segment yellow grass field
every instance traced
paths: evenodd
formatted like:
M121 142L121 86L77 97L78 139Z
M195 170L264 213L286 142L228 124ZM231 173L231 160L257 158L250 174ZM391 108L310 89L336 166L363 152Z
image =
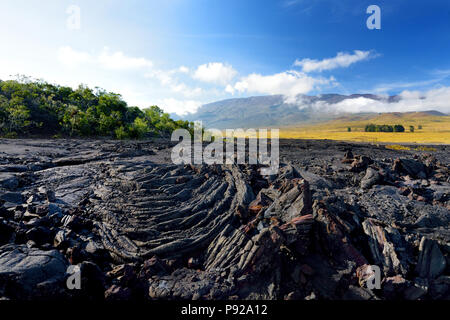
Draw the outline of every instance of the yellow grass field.
M450 144L450 116L427 116L420 113L403 115L394 113L392 114L383 114L374 118L358 119L353 120L348 118L334 120L324 123L314 125L292 126L280 128L280 138L321 139L325 139L374 143L384 142L401 143L426 144ZM382 125L385 124L389 125L400 124L405 127L405 132L401 133L389 132L364 132L364 127L370 123ZM409 132L409 126L414 126L416 132ZM348 132L347 127L350 127L352 131ZM420 124L422 129L417 129Z

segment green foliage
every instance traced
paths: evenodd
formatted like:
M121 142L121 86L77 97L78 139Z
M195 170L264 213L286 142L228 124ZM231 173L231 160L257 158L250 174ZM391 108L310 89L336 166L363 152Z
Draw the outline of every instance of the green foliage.
M376 132L376 125L374 124L367 124L365 127L365 132Z
M422 125L418 125L418 130L422 130Z
M126 139L130 138L129 137L128 133L123 126L121 126L115 130L115 136L116 138L121 140Z
M392 132L394 131L393 126L389 125L381 125L377 126L377 131L380 132Z
M365 127L365 132L404 132L405 130L403 126L401 125L393 125L395 126L390 125L382 124L384 125L367 124Z
M34 135L55 136L60 137L69 135L78 137L99 136L111 136L120 139L140 139L147 135L164 136L170 135L173 130L180 128L184 128L192 131L193 124L187 121L175 121L166 113L156 106L152 106L143 111L135 106L129 107L119 94L108 92L98 88L93 90L81 84L76 90L69 87L54 85L38 80L33 80L23 77L17 80L0 81L0 136L10 137Z
M18 136L16 132L6 132L8 133L4 134L4 138L11 139L16 139Z
M414 132L414 128L415 130L414 126L410 126L410 128L409 126L410 132Z
M347 131L350 132L352 131L350 126L349 128L348 126Z

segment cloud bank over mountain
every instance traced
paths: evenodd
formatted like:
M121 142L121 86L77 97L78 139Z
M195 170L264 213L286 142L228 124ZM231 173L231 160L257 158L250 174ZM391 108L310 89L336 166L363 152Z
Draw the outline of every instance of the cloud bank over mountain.
M432 89L424 92L407 90L394 97L390 97L385 95L376 95L369 97L361 96L354 98L350 98L337 102L330 102L325 100L311 101L305 100L304 96L298 96L295 101L285 98L284 102L297 104L300 109L308 108L312 108L318 111L325 112L342 112L351 113L374 112L410 112L434 110L444 113L450 113L450 87L440 87L442 88Z
M308 95L298 95L295 101L291 101L282 95L271 95L229 99L204 105L198 108L196 113L186 115L187 119L194 121L198 120L203 121L207 127L220 129L233 128L279 127L283 126L327 121L339 117L354 114L372 114L393 112L439 111L446 114L450 113L450 88L439 88L422 93L418 92L406 91L399 95L393 96L387 96L368 94L354 94L350 95L326 94L314 96Z

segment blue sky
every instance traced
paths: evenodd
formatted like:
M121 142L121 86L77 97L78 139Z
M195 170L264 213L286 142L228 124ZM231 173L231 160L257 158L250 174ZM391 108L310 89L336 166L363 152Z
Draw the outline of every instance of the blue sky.
M298 103L297 94L353 93L401 94L409 102L396 106L402 112L412 105L416 109L433 107L450 113L450 2L446 0L415 1L411 0L368 1L360 0L331 0L227 1L205 0L124 1L49 0L38 2L19 0L3 0L0 4L0 79L6 79L15 74L22 74L65 85L76 86L81 83L121 93L128 104L145 107L156 103L167 111L182 114L195 111L201 104L228 98L270 94L284 94L288 102ZM369 30L366 25L368 5L378 5L381 10L381 30ZM416 99L428 98L425 104ZM365 107L364 102L355 111Z

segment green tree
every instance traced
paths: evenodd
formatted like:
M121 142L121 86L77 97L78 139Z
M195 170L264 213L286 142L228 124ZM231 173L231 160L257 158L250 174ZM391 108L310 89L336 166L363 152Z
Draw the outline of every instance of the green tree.
M20 132L25 133L31 122L29 119L30 117L30 110L24 105L18 104L20 105L16 105L10 106L7 110L8 114L9 132Z
M99 133L102 135L108 135L112 134L117 127L121 126L121 124L122 114L118 111L113 111L108 115L101 113L99 119Z
M365 127L365 132L376 132L376 128L377 128L375 124L367 124Z
M135 139L140 139L144 137L149 131L148 125L147 124L145 120L141 118L136 118L131 126L130 125L129 132L129 137Z
M122 139L129 138L142 138L149 134L154 135L169 135L174 129L181 128L192 130L194 124L181 120L175 121L159 107L155 106L142 110L135 106L129 107L119 94L108 92L100 88L91 89L85 85L81 85L75 90L69 87L55 85L47 83L41 80L34 80L20 75L16 80L0 81L0 134L14 136L15 131L21 135L34 134L41 134L57 136L69 135L74 136L94 136L98 135L118 137Z

